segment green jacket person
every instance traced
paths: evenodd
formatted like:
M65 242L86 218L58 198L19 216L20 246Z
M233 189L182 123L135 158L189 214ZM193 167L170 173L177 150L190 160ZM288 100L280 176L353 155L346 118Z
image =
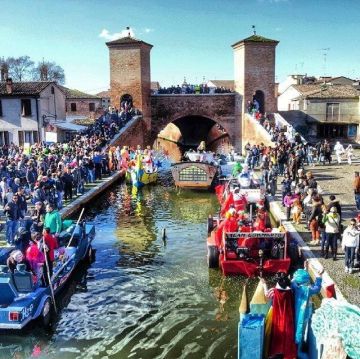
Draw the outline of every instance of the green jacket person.
M44 228L49 228L51 234L56 234L56 235L60 233L62 228L62 221L61 216L57 210L55 209L53 204L48 204L46 207L46 213L44 221Z

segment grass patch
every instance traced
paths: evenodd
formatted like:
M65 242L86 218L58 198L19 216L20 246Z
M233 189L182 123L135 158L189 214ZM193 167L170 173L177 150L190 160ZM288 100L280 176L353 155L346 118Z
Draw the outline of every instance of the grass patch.
M346 275L343 279L343 284L350 286L354 288L359 289L360 287L360 278L355 274L356 275L352 274L353 275Z

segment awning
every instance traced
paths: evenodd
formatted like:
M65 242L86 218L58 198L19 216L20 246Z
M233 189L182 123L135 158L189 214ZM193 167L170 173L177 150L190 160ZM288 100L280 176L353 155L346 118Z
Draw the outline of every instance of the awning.
M62 123L54 123L53 125L58 128L62 130L69 131L73 131L77 132L85 130L88 127L66 122Z

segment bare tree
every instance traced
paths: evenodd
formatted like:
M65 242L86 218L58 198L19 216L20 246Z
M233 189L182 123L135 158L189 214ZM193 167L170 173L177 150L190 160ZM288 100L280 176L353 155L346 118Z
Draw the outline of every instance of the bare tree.
M55 81L59 83L60 84L64 84L65 82L65 76L63 68L55 63L55 62L46 61L42 60L44 61L38 63L38 65L34 68L33 73L33 79L39 81Z
M21 56L17 58L12 57L8 57L6 61L9 67L9 74L11 78L15 81L25 81L30 79L30 76L33 70L34 64L34 63L30 58L29 56Z

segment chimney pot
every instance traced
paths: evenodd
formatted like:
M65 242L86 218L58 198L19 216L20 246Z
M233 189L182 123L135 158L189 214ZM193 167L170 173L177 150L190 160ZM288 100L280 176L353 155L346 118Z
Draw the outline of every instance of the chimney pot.
M7 78L6 81L6 90L7 94L12 94L13 90L13 82L11 78Z

